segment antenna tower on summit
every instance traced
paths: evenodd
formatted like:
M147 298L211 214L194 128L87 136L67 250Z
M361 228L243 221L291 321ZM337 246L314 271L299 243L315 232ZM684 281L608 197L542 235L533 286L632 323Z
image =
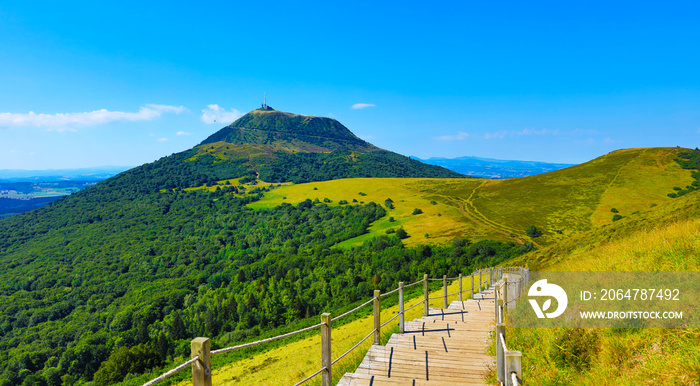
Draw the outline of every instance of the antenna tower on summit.
M261 109L268 109L268 107L266 103L266 93L264 93L264 101L261 107L263 108Z

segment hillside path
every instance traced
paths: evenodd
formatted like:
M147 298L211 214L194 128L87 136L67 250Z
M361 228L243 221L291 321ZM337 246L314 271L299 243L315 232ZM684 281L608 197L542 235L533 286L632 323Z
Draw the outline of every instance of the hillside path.
M487 289L464 302L454 301L445 309L430 308L428 317L419 318L405 324L405 333L392 335L386 346L373 345L358 368L354 373L346 373L337 385L341 386L360 385L486 385L486 375L494 365L494 358L487 353L490 336L494 328L494 289Z

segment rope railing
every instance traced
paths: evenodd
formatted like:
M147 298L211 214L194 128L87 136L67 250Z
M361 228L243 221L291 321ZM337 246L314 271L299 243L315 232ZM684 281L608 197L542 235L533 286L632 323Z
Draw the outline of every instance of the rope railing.
M295 384L294 386L298 386L310 380L327 369L328 368L324 367L307 377Z
M385 293L380 295L382 296L380 297L384 297L394 293L398 291L400 289L398 288L397 288L393 290Z
M423 283L423 280L418 280L420 281L417 281L413 283L406 285L404 285L404 288L408 288L418 284Z
M341 359L347 355L374 334L374 330L372 330L372 331L357 343L355 345L333 361L332 364L334 364Z
M443 308L447 308L447 299L452 296L459 295L459 301L463 301L463 293L475 294L483 289L496 285L496 278L511 270L504 269L500 270L491 268L476 271L470 275L471 281L471 288L463 289L463 275L453 278L429 278L425 274L423 279L407 285L400 282L398 287L383 294L376 290L374 295L371 299L344 313L333 318L328 313L321 315L321 323L287 333L264 339L235 346L209 351L210 343L208 338L198 338L192 341L192 358L143 385L151 386L190 366L193 370L193 385L211 384L211 356L225 353L282 339L313 330L320 327L322 342L322 368L300 381L295 385L300 385L310 380L319 374L323 374L322 385L330 385L332 366L357 348L371 336L374 336L374 344L380 344L380 330L399 318L398 324L400 333L404 333L404 319L406 312L424 304L424 314L428 317L428 304L430 300L443 299ZM374 327L371 332L335 360L331 360L331 351L330 332L332 323L357 311L366 306L374 302ZM399 312L381 324L380 318L380 299L398 292L399 296ZM424 283L424 295L422 300L404 309L404 289ZM429 281L443 281L443 295L435 297L428 297ZM458 279L459 287L459 292L447 293L448 281L453 282ZM498 288L503 289L503 283Z
M401 315L399 314L398 314L394 316L388 320L384 323L380 325L380 327L384 327L385 326L395 319Z
M240 345L211 351L211 355L223 354L224 353L241 349L254 346L261 344L270 342L302 333L322 326L323 322L315 325L299 330L292 332L261 340Z
M187 367L191 365L199 359L198 357L195 357L184 363L154 379L144 384L143 386L150 386L155 384L171 376Z
M373 298L368 301L351 310L334 318L330 321L335 321L352 313L373 302L374 300Z
M416 307L425 304L423 303L425 302L421 301L417 303L412 306L409 306L411 307L405 309L404 312L408 311Z

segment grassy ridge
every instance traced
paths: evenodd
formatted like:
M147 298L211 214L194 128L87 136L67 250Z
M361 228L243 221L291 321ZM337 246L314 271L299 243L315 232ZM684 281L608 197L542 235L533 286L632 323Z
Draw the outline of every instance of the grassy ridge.
M253 204L254 207L270 207L284 202L297 203L307 199L330 199L335 205L341 200L383 203L388 197L394 201L395 209L389 210L388 216L372 226L369 234L344 242L343 246L358 245L368 238L383 234L390 227L403 226L412 237L405 241L407 245L426 243L445 243L456 237L466 237L473 240L490 239L502 241L533 242L546 246L564 240L573 235L603 225L612 223L612 208L616 208L622 216L630 216L637 212L672 201L667 195L673 186L684 186L692 183L691 171L682 169L674 160L679 151L676 147L619 150L581 165L541 175L507 180L406 178L402 179L347 179L286 186L266 194L264 199ZM544 235L536 239L529 238L524 232L532 224L543 230ZM420 215L412 215L414 208L420 208L424 213ZM388 222L389 215L397 221L393 224ZM360 191L368 196L359 196Z

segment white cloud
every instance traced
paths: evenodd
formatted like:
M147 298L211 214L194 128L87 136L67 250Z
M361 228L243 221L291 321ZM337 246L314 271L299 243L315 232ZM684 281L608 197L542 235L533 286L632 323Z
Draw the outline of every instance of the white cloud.
M460 131L455 135L447 135L435 137L435 139L442 141L447 141L464 140L469 138L471 134L464 132Z
M504 130L499 132L493 133L487 133L484 135L484 139L502 139L506 137L507 133L508 132Z
M105 124L120 121L141 121L152 120L160 117L164 113L174 113L178 114L188 110L183 106L173 106L165 105L149 104L140 108L138 112L132 112L110 111L106 109L102 109L89 112L74 113L38 114L32 111L26 114L18 113L0 113L0 126L26 126L47 127L56 131L75 131L75 129L63 127L69 125L79 125L88 126Z
M367 141L375 139L376 138L372 135L358 135L358 137L362 139Z
M203 122L209 124L218 123L222 123L226 124L231 123L242 116L243 114L236 109L231 109L231 111L227 111L216 104L207 105L207 109L202 110L203 114L201 118Z
M164 138L159 138L158 140L159 142L163 142L168 141L168 139L163 137Z
M352 109L362 109L370 107L376 107L376 105L375 104L361 103L356 103L351 106Z
M190 135L192 134L184 131L179 131L175 134L178 136L185 136Z
M546 129L547 128L539 130L533 129L524 129L514 133L519 136L534 135L544 135L548 134L553 135L557 135L559 131L559 130L556 129L554 130Z

